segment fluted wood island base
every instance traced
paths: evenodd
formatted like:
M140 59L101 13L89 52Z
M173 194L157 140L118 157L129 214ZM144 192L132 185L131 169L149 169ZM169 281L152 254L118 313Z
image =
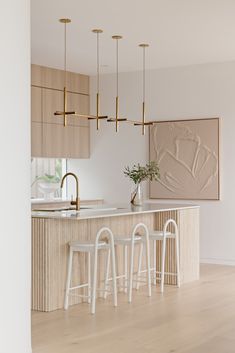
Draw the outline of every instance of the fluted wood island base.
M161 230L165 221L169 218L173 218L177 223L179 228L180 246L180 262L181 284L199 279L199 207L188 205L170 205L154 203L145 204L142 208L133 208L126 206L120 208L116 207L110 208L106 206L95 206L96 210L82 210L78 213L62 212L32 212L32 309L42 311L51 311L59 309L63 307L63 303L67 268L68 248L68 242L74 240L94 240L97 232L102 226L106 226L110 227L115 236L126 236L131 234L132 227L139 222L143 222L148 226L150 230ZM86 281L86 257L81 255L74 258L74 270L72 282L74 286L80 281ZM175 248L174 240L167 240L166 272L175 272ZM161 252L160 242L157 242L157 262L158 270L160 270ZM102 278L105 254L103 254L99 261L100 276L99 280L102 281ZM122 272L122 252L118 252L118 271ZM166 275L166 283L171 284L175 284L175 277ZM82 301L77 297L70 297L70 304L76 304Z

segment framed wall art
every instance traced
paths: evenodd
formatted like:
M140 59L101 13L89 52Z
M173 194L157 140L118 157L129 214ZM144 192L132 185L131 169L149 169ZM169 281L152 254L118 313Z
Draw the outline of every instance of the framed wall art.
M220 118L208 118L206 119L180 120L172 121L159 121L150 128L149 149L149 157L158 163L161 176L159 182L150 182L150 198L157 199L174 199L197 200L220 200L219 174L220 122Z

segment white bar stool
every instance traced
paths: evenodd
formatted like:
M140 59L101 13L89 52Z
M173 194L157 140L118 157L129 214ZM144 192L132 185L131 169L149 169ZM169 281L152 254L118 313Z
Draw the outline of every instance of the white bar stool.
M98 254L99 250L107 250L109 258L111 253L112 267L112 286L113 302L114 306L117 306L117 297L116 274L115 254L114 245L114 239L112 231L106 227L102 227L98 232L94 243L82 241L73 241L69 243L69 249L68 268L67 275L65 296L64 303L64 309L67 310L69 305L69 301L70 291L80 288L87 287L88 291L87 295L75 295L80 297L84 297L88 299L88 303L91 303L91 313L94 314L96 306L97 279L97 274ZM71 281L72 270L73 256L74 252L87 253L88 257L88 278L87 283L80 284L74 287L70 287ZM108 242L100 241L100 236L105 232L108 237ZM92 262L93 266L90 266ZM107 289L105 287L105 292Z
M153 284L156 285L157 275L161 274L160 275L160 289L163 294L164 289L164 285L165 275L176 276L177 280L177 287L180 287L180 276L179 253L179 238L178 227L174 219L168 219L165 223L162 231L151 231L149 235L149 240L153 241L153 266L150 271L153 272ZM176 273L166 272L165 271L166 246L166 239L175 239L176 259ZM161 263L161 272L157 271L156 266L156 241L162 241L162 245L161 256L162 254ZM139 266L137 278L137 290L139 287L139 283L138 278L142 272L146 272L146 270L141 270L142 262L142 256L140 256L139 262ZM172 224L174 228L174 234L166 230L170 224Z
M128 302L131 303L132 301L132 292L134 279L133 280L134 271L134 267L135 247L138 243L140 246L140 251L139 256L143 257L143 245L145 245L146 255L146 263L147 281L142 281L148 284L148 296L151 296L151 277L149 243L149 233L148 229L146 225L142 223L138 223L133 229L131 236L126 238L114 238L115 247L117 251L117 246L123 246L123 270L124 268L123 274L117 275L116 279L123 279L123 283L122 287L126 293L128 288ZM109 278L109 264L110 252L107 258L106 274L105 279L105 289L107 289L108 283L113 278ZM139 228L144 228L144 235L142 236L136 235L136 233ZM129 271L128 270L128 246L130 250L130 258ZM107 295L107 290L105 293L105 298ZM140 281L139 276L137 281ZM116 260L118 261L117 255ZM130 273L128 277L128 272ZM140 263L140 261L137 262Z

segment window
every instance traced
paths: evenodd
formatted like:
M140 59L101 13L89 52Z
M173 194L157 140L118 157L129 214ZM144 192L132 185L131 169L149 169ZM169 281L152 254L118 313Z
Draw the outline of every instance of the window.
M66 164L66 159L60 159L38 158L31 158L31 198L41 198L46 199L66 197L66 183L62 191L60 185L61 180L62 176L66 173L67 168Z

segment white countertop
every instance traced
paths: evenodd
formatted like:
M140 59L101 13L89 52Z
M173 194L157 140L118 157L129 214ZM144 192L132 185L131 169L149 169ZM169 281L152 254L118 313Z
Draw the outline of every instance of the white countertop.
M36 198L31 198L31 204L53 204L57 203L70 202L71 200L72 199L64 198L58 198L50 199ZM104 201L100 198L94 198L92 199L85 199L79 200L84 203L86 202L97 201Z
M96 205L82 206L79 211L74 210L64 211L32 211L32 217L35 218L65 219L78 220L97 218L121 216L139 214L160 212L194 208L199 208L199 205L179 204L165 204L156 202L152 203L145 202L142 206L133 206L130 204L119 205L115 204L111 205Z

